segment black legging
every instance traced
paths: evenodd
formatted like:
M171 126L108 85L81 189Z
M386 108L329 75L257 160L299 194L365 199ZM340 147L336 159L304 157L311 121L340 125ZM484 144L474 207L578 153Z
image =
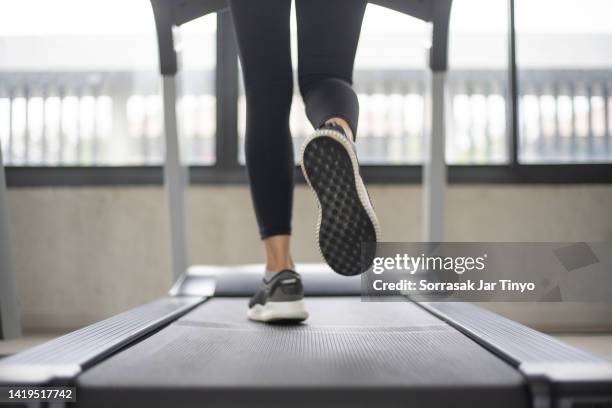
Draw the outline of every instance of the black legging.
M290 46L290 16L291 0L229 0L233 17L242 67L247 101L246 134L245 152L253 202L262 239L273 235L290 234L293 192L294 158L289 123L293 86ZM342 117L356 134L359 109L357 97L352 88L352 74L357 45L367 0L296 0L299 63L298 70L300 91L305 103L308 118L316 129L333 117Z

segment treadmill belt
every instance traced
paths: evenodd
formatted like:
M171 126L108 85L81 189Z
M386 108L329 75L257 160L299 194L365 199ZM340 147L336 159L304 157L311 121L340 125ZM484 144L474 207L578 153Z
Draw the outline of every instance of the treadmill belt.
M510 366L444 322L412 303L404 302L364 303L357 298L306 298L310 318L303 324L264 324L247 321L245 317L247 298L211 299L153 335L86 371L77 380L79 406L194 406L235 407L311 406L420 406L424 405L520 407L528 405L526 385L521 375Z

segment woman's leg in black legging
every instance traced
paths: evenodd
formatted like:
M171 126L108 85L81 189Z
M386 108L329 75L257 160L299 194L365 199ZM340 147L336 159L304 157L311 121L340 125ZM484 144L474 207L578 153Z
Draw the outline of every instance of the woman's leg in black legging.
M241 62L247 102L245 155L253 203L261 237L265 246L267 270L274 272L294 266L289 251L294 179L294 157L289 125L289 116L293 91L289 28L291 0L230 0L229 3L233 17Z
M231 0L230 4L235 25L245 88L247 102L246 135L245 153L253 200L262 238L273 235L290 233L290 225L294 168L293 149L289 126L289 116L293 91L289 28L290 0Z
M357 97L352 87L353 66L367 0L296 0L296 6L298 29L299 80L300 90L305 102L307 115L313 126L317 128L330 121L345 127L352 134L356 134L359 112L359 106Z

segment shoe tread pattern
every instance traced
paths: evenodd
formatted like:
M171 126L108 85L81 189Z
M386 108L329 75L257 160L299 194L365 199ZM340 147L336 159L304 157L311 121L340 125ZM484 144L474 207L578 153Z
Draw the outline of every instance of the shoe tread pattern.
M364 263L360 262L361 258L361 243L370 242L376 242L376 234L374 225L359 198L352 161L345 147L340 143L332 138L323 136L312 139L304 149L303 162L303 167L311 186L318 198L320 209L320 224L318 230L318 239L320 251L325 260L333 270L340 274L349 276L358 274L364 271L363 265L370 266L374 254L364 254Z

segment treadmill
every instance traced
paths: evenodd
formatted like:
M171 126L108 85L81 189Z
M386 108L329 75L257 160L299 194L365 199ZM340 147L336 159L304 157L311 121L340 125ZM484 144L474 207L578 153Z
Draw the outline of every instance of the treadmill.
M408 406L577 408L612 407L612 363L469 303L417 302L403 296L379 302L361 301L361 278L338 276L323 264L298 264L304 283L309 319L303 323L262 324L246 320L247 301L260 282L263 265L213 266L188 266L183 199L185 170L181 165L176 130L175 93L176 55L173 46L172 28L205 14L225 9L224 0L152 0L157 27L164 89L164 110L167 147L166 152L165 180L170 213L174 273L179 276L167 296L0 360L0 385L76 386L76 403L30 403L26 406L129 407L309 407L404 407ZM379 3L433 23L433 46L430 54L432 117L425 174L425 203L431 203L426 221L426 241L441 241L440 224L434 218L441 207L433 205L444 189L443 143L443 126L436 122L444 116L443 96L446 64L446 41L451 0L383 0ZM0 183L0 202L4 188Z
M335 274L323 264L302 264L297 267L302 272L310 318L303 324L264 324L246 320L247 299L259 284L263 265L230 266L192 266L172 288L168 296L0 360L0 385L47 385L76 387L76 407L266 407L276 406L363 407L449 406L456 407L612 407L612 363L563 343L551 337L468 303L415 303L406 298L380 302L362 302L360 277L346 278Z

